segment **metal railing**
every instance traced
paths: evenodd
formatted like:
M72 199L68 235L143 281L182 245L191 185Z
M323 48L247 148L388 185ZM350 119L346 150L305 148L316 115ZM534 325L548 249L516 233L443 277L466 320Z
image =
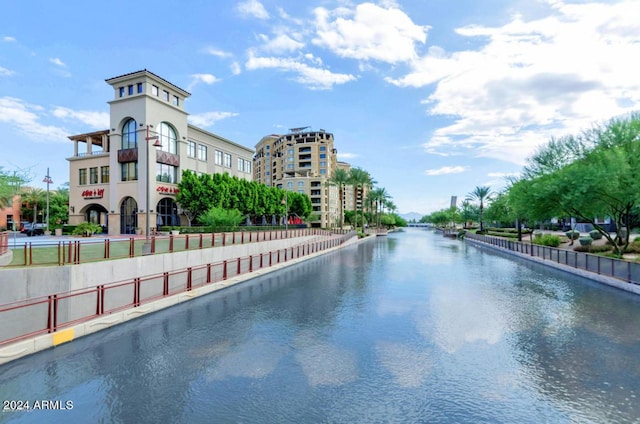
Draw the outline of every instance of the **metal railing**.
M0 232L0 255L6 254L9 250L9 232L7 231L3 231L5 232Z
M309 241L295 246L244 257L168 272L150 275L73 291L53 294L48 296L11 303L0 306L0 346L42 334L52 333L60 329L119 311L139 307L149 302L207 285L221 282L231 278L252 272L338 246L358 235L354 232L341 235L332 235L320 240Z
M134 236L125 238L111 238L96 240L89 238L83 240L53 241L52 243L26 242L22 247L13 249L13 262L8 265L13 267L78 264L113 259L130 258L142 255L142 247L146 238ZM227 232L221 233L208 233L159 236L150 236L152 254L168 253L238 244L242 244L308 236L330 235L330 231L313 228L301 229ZM0 236L0 254L3 246L8 247L8 237L2 238L3 232Z
M573 251L512 240L489 236L473 234L468 232L465 237L477 241L508 250L554 262L560 264L614 278L618 279L631 284L640 284L640 264L625 260L605 257L588 253Z

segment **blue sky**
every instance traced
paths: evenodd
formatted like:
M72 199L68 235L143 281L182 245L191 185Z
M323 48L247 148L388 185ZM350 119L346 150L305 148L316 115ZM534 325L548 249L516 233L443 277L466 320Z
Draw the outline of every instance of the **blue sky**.
M541 0L413 0L350 1L338 0L157 1L61 2L0 0L3 22L0 31L0 165L6 171L29 170L33 186L46 187L41 181L49 166L55 187L69 180L67 158L73 154L73 144L66 136L108 128L108 103L114 94L105 79L146 68L193 94L184 104L192 123L253 149L263 135L287 132L289 128L308 126L333 132L339 159L365 169L391 194L401 213L416 212L423 214L448 206L451 195L463 198L477 186L489 185L496 192L505 185L505 176L516 175L535 148L553 137L575 134L612 117L640 108L640 80L634 65L640 55L640 8L637 1Z

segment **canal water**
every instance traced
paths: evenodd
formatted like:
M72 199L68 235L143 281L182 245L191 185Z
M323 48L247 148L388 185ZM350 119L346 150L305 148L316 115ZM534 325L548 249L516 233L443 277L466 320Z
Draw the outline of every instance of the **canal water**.
M0 366L0 400L12 410L8 400L30 402L32 411L1 411L0 422L147 423L621 423L640 422L640 300L636 296L460 241L447 239L427 230L409 229L316 258L225 290L19 360Z

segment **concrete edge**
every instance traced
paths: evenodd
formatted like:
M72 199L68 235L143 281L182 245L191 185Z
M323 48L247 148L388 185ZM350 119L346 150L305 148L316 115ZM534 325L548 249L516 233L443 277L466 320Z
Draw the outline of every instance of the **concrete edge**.
M53 333L36 336L32 338L19 341L0 347L0 365L7 363L20 358L76 339L149 314L226 288L310 259L359 243L376 239L376 237L369 236L361 239L355 237L346 241L341 245L294 259L249 273L236 276L220 282L212 283L195 288L188 292L182 292L144 304L138 307L116 312L66 327Z
M611 277L572 267L537 257L505 249L476 240L465 237L465 242L468 241L477 246L491 250L497 251L508 254L547 266L575 275L589 279L596 282L632 293L640 295L640 285L633 284Z

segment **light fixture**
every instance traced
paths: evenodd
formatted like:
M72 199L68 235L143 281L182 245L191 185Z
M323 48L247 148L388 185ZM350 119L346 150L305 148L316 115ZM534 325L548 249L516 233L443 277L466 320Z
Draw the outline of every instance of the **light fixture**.
M150 174L149 155L150 157L149 141L154 140L153 147L163 147L160 141L158 135L150 136L150 128L154 127L151 125L146 125L146 136L145 138L146 144L146 211L145 240L142 251L143 255L147 255L151 254L150 231Z
M53 182L49 174L49 168L47 168L47 174L43 180L47 185L46 200L46 231L50 230L49 223L49 185L53 183Z

